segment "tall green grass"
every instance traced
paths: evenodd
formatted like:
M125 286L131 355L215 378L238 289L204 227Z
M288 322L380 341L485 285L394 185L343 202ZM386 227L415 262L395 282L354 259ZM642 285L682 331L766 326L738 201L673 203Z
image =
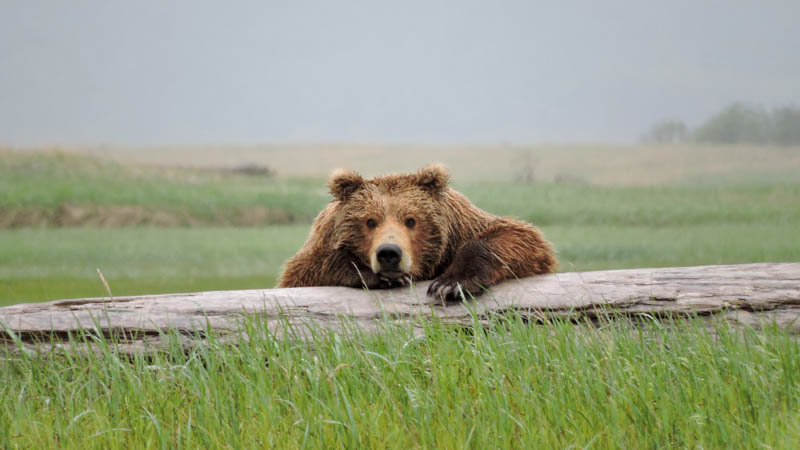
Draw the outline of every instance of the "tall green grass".
M114 341L89 337L101 350L96 354L72 350L27 356L5 355L0 373L0 441L9 447L30 448L255 448L574 448L797 448L800 443L800 346L794 338L772 327L763 331L733 330L719 323L708 329L698 322L639 327L605 324L601 328L557 322L535 327L514 316L493 319L488 328L459 329L434 321L408 326L386 324L376 333L337 334L310 327L312 341L307 345L266 333L257 318L246 321L249 340L233 347L212 342L185 353L177 343L167 352L148 358L137 356L130 359L113 352Z

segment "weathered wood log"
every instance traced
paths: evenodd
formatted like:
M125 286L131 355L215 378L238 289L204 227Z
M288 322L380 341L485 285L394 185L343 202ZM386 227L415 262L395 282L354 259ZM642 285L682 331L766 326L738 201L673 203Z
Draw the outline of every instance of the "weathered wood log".
M561 273L503 282L473 301L444 303L424 295L429 282L422 282L412 287L375 291L338 287L328 287L208 292L105 298L91 298L16 305L0 308L0 340L17 347L22 343L29 348L54 344L79 330L126 337L124 352L165 345L164 330L175 330L188 341L197 338L196 331L211 328L217 337L241 335L242 315L255 314L274 332L278 332L287 324L303 328L311 322L321 327L336 328L342 324L342 317L348 318L364 329L372 329L381 319L412 320L436 316L446 323L471 323L476 315L481 318L513 311L533 319L549 316L594 317L602 313L616 313L628 316L698 315L721 316L734 323L757 326L767 321L789 329L791 333L800 334L800 263L764 263L752 264Z

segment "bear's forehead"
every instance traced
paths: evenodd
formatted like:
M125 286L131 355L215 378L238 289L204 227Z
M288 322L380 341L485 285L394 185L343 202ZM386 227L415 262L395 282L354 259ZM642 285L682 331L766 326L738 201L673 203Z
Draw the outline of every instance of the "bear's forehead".
M426 209L426 205L432 200L431 196L422 190L413 186L395 187L385 184L378 184L377 183L368 186L356 195L351 204L351 208L367 214L402 214L420 209Z
M430 199L421 192L410 189L408 190L376 190L364 193L362 200L367 203L382 207L392 207L413 206Z

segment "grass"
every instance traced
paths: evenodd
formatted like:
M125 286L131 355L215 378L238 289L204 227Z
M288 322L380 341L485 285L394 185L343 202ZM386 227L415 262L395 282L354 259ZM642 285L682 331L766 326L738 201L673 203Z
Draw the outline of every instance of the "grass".
M123 166L114 162L59 153L48 154L0 153L0 226L13 226L103 225L105 220L114 225L126 226L143 224L175 226L222 225L255 225L273 223L310 222L325 202L326 189L322 180L282 179L271 177L237 175L224 171L132 167ZM116 220L107 216L114 215L126 217Z
M220 226L240 225L255 226L292 223L309 223L329 200L324 178L283 179L233 175L227 172L130 167L107 161L63 154L0 153L0 226L119 225ZM793 182L766 180L742 184L726 181L689 184L638 186L607 186L547 183L521 184L504 181L470 181L456 177L455 186L479 206L497 214L515 216L542 225L596 224L609 225L646 225L650 226L743 223L796 223L800 221L800 179Z
M539 225L576 225L648 226L656 228L667 226L687 226L718 224L786 224L800 222L800 184L720 185L607 187L576 185L542 184L481 183L465 185L459 189L477 205L496 214L515 216Z
M95 269L100 268L109 282L114 295L127 295L231 289L269 288L275 285L281 266L302 244L308 232L308 225L288 225L259 228L103 228L18 229L0 231L0 305L63 298L93 297L106 295ZM542 227L546 235L557 247L562 270L566 271L776 261L800 261L800 246L787 244L800 241L800 231L795 224L733 223L654 227L646 225L548 225Z
M109 283L114 295L127 295L210 290L258 288L274 287L281 264L301 246L309 227L304 226L276 226L264 228L222 228L166 229L149 227L97 229L82 228L50 229L45 228L8 230L0 232L0 247L4 249L0 256L0 305L26 301L106 295L95 269L100 268Z
M125 358L113 352L113 342L99 339L100 354L54 353L5 358L0 373L0 441L13 448L242 448L265 447L292 448L651 448L674 447L707 448L796 448L800 443L800 344L782 331L771 327L763 331L733 330L719 323L709 330L697 322L681 322L673 328L606 325L602 328L558 322L534 327L513 316L494 320L485 332L479 325L473 333L434 321L422 323L422 338L409 326L385 325L380 333L342 335L313 329L313 343L306 345L270 335L256 319L247 320L249 340L233 347L211 344L186 353L178 346L153 358Z

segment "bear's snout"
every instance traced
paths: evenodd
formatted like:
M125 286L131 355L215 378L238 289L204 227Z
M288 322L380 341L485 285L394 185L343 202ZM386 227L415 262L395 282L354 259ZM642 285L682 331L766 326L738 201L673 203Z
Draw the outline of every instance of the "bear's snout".
M392 271L397 270L399 264L402 259L402 250L397 244L387 243L379 246L376 251L377 260L381 267L381 271Z
M413 266L410 233L395 217L389 217L372 232L369 254L370 267L374 273L386 278L398 279L411 272Z

